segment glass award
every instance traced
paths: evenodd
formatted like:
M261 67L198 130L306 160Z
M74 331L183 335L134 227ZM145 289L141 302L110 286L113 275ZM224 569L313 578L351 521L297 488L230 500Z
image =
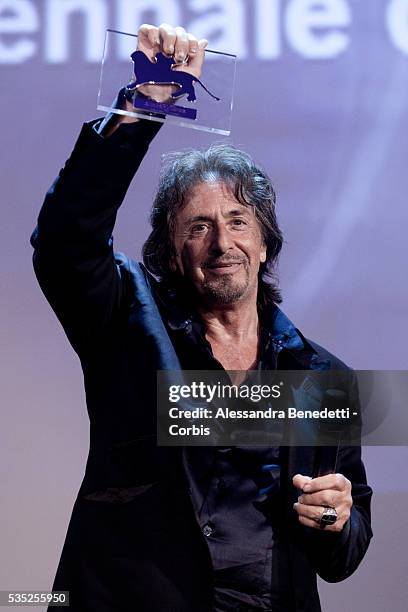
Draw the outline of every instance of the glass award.
M101 68L97 108L101 110L145 119L173 124L184 127L226 135L230 134L236 64L236 56L206 49L204 61L200 75L196 76L187 64L176 64L175 59L160 52L150 59L143 51L137 49L137 35L107 29ZM161 88L157 86L167 87L169 94L165 101L159 101L160 96L155 95ZM118 61L114 54L119 48L123 56L128 57L128 61ZM128 104L118 104L118 92L127 99Z

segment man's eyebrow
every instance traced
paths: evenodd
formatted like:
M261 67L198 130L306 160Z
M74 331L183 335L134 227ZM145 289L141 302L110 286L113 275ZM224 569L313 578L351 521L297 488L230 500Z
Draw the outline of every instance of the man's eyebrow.
M247 207L243 207L239 209L230 210L227 212L225 216L251 216L251 214Z
M212 220L209 216L201 215L197 215L187 219L183 224L186 225L188 225L194 222L201 221L212 221Z
M228 210L224 217L247 216L251 216L250 211L245 207L241 207L243 208ZM197 215L187 219L183 224L188 225L194 222L203 221L207 221L211 222L214 220L210 217L205 215Z

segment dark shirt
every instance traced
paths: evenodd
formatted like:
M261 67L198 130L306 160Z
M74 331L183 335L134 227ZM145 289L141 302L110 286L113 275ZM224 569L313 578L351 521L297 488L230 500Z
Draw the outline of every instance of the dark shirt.
M218 447L215 452L207 447L184 447L185 464L189 466L191 491L197 518L207 542L211 556L214 572L215 612L265 610L279 610L278 601L287 598L291 586L280 576L279 585L272 580L273 556L279 535L280 515L279 478L280 478L279 447L235 446L231 447ZM227 383L231 382L223 367L213 354L210 343L206 340L203 325L197 318L185 317L178 313L179 324L169 323L168 329L183 368L191 370L217 370L218 374L225 373ZM258 369L276 369L279 347L274 345L271 332L265 321L262 326ZM277 601L277 606L272 608L272 601Z

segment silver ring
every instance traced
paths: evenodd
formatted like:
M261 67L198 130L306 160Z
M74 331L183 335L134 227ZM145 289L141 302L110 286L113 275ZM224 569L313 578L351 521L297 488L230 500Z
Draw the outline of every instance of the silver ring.
M184 65L188 64L189 58L188 54L182 61L176 61L176 65Z
M335 509L336 508L329 507L325 507L319 519L317 519L320 528L323 529L328 525L333 525L336 521L338 517L337 513Z

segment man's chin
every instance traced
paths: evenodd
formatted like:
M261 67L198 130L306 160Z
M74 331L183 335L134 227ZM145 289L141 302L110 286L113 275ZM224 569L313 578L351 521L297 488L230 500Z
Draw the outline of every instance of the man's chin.
M247 286L223 282L213 282L207 283L203 286L203 294L208 300L215 304L225 305L234 303L238 301L246 294Z

